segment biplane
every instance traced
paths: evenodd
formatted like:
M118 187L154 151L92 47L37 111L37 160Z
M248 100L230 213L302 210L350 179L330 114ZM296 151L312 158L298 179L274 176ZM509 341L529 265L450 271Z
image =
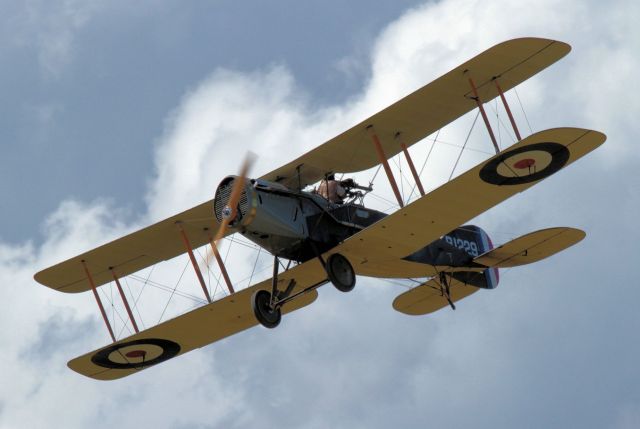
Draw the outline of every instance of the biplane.
M36 273L36 282L65 293L93 292L113 343L69 361L68 366L79 373L102 381L120 378L258 325L275 329L284 314L304 307L316 300L318 287L330 283L343 293L353 289L358 275L379 278L421 278L426 280L395 298L392 308L408 315L424 315L449 306L454 309L456 302L480 290L497 288L500 269L534 263L582 241L586 233L574 228L558 227L532 232L495 248L486 231L467 222L508 198L531 187L595 149L607 139L601 132L577 128L553 128L521 137L504 93L570 53L569 44L541 38L519 38L495 45L451 71L298 158L258 178L248 179L248 162L239 174L226 177L218 186L214 199ZM208 303L143 331L139 331L119 280L145 268L187 253ZM461 116L478 108L497 154L426 194L407 149ZM236 291L227 273L217 245L222 238L238 233L273 255L273 272L271 278ZM400 209L389 214L364 206L362 195L371 189L349 180L338 181L346 195L345 201L333 201L309 189L334 174L350 174L382 165ZM137 333L117 341L96 288L115 283ZM206 245L224 274L229 294L216 301L210 296L193 250ZM483 104L501 98L518 141L514 145L500 151ZM405 156L421 196L407 204L403 201L388 161L393 156Z

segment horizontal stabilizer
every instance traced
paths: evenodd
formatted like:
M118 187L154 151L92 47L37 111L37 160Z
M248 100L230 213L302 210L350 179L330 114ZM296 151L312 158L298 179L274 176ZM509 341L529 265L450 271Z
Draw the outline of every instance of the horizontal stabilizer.
M480 264L486 267L499 268L509 268L528 264L539 261L555 254L581 241L585 237L586 233L578 229L565 227L557 227L537 231L524 235L489 251L474 259L474 263Z
M404 293L395 298L393 302L393 308L402 313L409 315L425 315L436 311L449 305L445 296L443 295L441 285L437 278L432 278L427 282ZM454 303L464 298L479 290L479 288L465 284L449 276L448 277L451 299Z

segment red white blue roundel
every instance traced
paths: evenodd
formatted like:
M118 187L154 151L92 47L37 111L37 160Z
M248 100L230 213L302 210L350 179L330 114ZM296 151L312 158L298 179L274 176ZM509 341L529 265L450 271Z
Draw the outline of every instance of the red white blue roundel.
M560 170L568 161L570 154L568 149L563 145L551 142L543 142L529 145L506 152L488 162L481 170L479 174L481 179L488 183L498 185L516 185L528 183L540 180Z
M113 369L141 369L167 360L177 355L180 351L180 346L176 343L172 341L164 339L147 338L113 345L105 348L97 352L92 356L91 361L95 364L102 367Z

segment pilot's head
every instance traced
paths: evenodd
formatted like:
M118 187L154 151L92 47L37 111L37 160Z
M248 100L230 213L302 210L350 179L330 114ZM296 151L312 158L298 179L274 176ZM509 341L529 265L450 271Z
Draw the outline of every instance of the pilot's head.
M335 180L335 174L331 173L332 174L327 175L327 180Z

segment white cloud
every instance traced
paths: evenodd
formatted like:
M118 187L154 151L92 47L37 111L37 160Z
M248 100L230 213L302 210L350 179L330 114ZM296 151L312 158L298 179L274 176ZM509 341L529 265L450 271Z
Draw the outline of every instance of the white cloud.
M147 194L148 213L134 225L121 223L118 209L101 200L93 203L64 202L45 224L43 245L0 246L1 324L0 338L4 346L0 361L0 395L0 427L38 427L61 421L68 427L104 426L213 427L274 426L331 427L443 426L514 426L528 418L562 427L578 418L585 425L603 423L625 427L636 415L604 400L600 409L580 409L570 393L589 403L602 394L587 387L617 368L599 363L609 350L638 357L638 346L629 345L628 331L611 340L600 324L627 330L600 283L613 279L630 323L639 322L630 303L639 295L623 272L634 264L635 244L628 236L618 250L602 231L610 215L603 207L616 201L613 189L632 195L617 205L620 235L638 229L632 225L637 206L638 175L627 171L639 157L627 142L634 142L633 123L640 109L632 91L611 75L630 83L637 65L638 30L633 24L634 3L621 1L600 10L580 2L553 1L531 2L449 0L413 9L384 30L372 49L372 77L359 96L342 105L315 110L286 67L278 64L249 74L219 69L189 92L168 119L155 151L156 170ZM525 35L549 36L576 43L572 55L522 87L520 94L537 129L560 125L600 126L615 139L567 172L484 217L493 230L523 233L542 222L570 223L574 218L586 223L595 238L551 262L504 274L502 288L463 300L457 312L446 311L429 318L409 318L391 311L390 302L401 288L361 278L356 292L345 296L325 287L318 303L289 318L275 331L256 329L118 382L96 383L69 372L64 361L106 339L91 296L65 296L35 285L31 278L35 270L211 197L220 178L237 170L247 149L260 155L254 174L261 174L316 145L498 41ZM74 33L89 18L77 3L70 3L53 17L67 24L47 24L60 38L45 49L54 70L66 56ZM429 184L446 179L455 152L438 145L435 156L448 167L429 168ZM459 142L465 137L470 118L447 129L442 139ZM489 146L480 123L474 135L477 147ZM602 183L589 185L597 173ZM581 351L578 365L572 350ZM572 198L582 209L568 205ZM77 335L63 335L65 327ZM623 375L612 377L623 384Z
M16 46L35 46L39 64L46 75L56 78L72 60L77 36L90 21L93 15L103 7L103 1L97 1L62 0L54 1L30 0L22 3L18 11L14 11L7 24L12 31L9 35L9 43Z

